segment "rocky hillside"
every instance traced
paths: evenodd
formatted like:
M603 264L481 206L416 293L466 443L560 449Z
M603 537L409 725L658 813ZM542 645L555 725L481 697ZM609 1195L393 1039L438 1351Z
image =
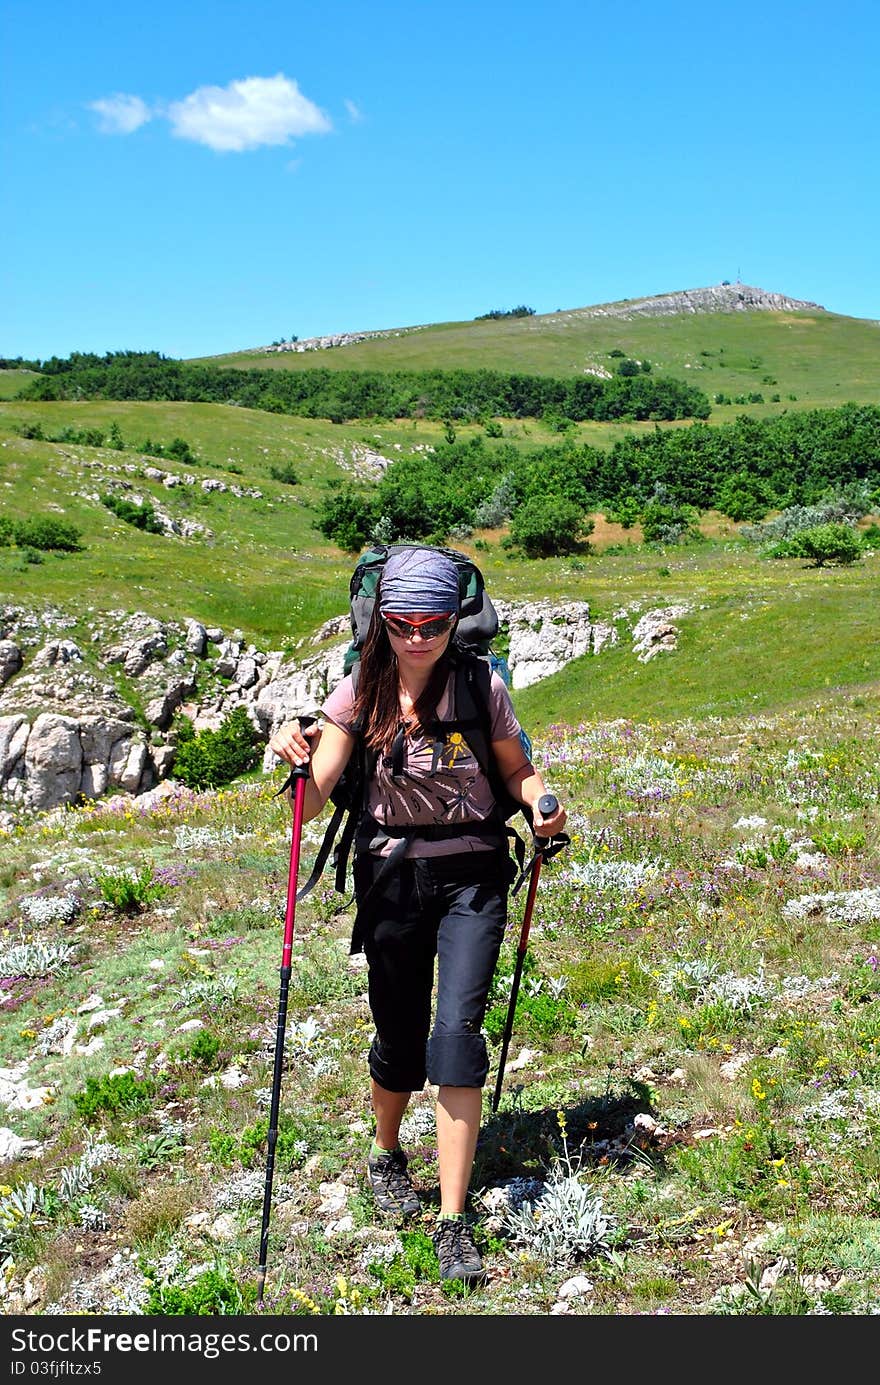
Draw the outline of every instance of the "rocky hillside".
M817 303L793 298L736 282L605 304L577 310L578 315L586 317L630 319L634 317L658 317L686 313L697 314L702 313L768 311L784 312L793 311L826 312L825 308Z

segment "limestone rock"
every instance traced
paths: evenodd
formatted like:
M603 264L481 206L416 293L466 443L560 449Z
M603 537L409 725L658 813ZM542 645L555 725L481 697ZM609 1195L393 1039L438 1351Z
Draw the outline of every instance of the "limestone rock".
M0 688L21 669L23 662L21 650L14 641L3 638L0 642Z

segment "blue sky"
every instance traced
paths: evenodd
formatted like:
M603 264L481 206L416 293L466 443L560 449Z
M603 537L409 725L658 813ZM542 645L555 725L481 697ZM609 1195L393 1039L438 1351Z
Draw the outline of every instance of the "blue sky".
M1 0L3 244L0 355L44 358L77 350L153 349L182 358L265 344L279 338L467 319L524 303L541 312L734 280L818 302L833 312L880 319L880 6L873 0L707 3L483 0L375 1L152 0L148 6L93 0Z

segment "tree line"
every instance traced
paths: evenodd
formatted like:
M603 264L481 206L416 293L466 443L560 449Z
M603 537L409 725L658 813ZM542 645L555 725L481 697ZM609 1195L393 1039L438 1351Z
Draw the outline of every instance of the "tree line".
M589 514L599 512L626 525L648 518L659 534L680 528L682 514L717 509L735 521L759 521L772 510L814 505L830 492L860 496L863 514L880 505L880 407L848 404L837 408L790 413L761 421L744 417L714 428L698 422L689 427L621 437L606 451L568 439L526 451L479 436L465 442L442 443L433 453L395 459L376 485L350 483L329 487L318 508L316 528L341 547L352 552L376 537L437 541L507 524L536 552L571 552L586 534Z
M673 379L623 376L561 378L486 370L365 371L303 370L239 370L182 362L153 353L119 352L104 355L73 353L67 359L53 357L42 364L40 374L20 391L18 398L37 400L96 398L124 400L163 400L224 403L302 416L325 418L338 423L362 419L424 418L438 420L471 421L503 417L585 421L706 419L711 412L707 395L695 387Z

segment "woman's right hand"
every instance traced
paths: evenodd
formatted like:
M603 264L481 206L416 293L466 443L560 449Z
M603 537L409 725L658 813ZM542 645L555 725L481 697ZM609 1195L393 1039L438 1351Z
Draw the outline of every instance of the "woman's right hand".
M296 767L308 763L312 752L311 738L321 733L322 725L320 721L316 721L304 729L299 719L295 718L281 726L271 738L269 744L271 750L289 765Z

